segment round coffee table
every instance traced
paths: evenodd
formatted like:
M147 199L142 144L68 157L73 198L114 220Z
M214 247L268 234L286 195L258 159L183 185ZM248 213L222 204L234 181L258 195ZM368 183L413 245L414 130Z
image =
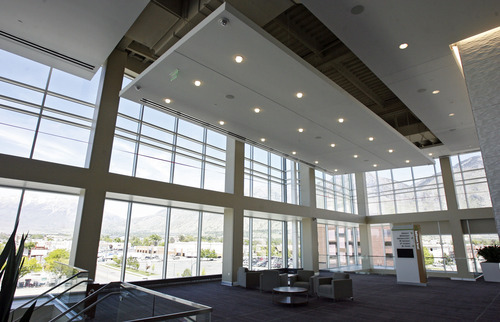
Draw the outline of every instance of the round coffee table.
M300 287L277 287L273 289L273 303L278 303L290 305L299 304L308 304L308 289Z

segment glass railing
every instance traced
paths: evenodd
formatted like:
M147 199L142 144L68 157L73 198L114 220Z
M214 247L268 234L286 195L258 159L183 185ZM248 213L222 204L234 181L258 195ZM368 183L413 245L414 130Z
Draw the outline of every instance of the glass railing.
M18 321L29 307L35 302L37 303L32 316L33 321L47 320L47 317L53 317L54 313L72 306L82 300L86 295L87 284L92 281L88 277L88 271L65 264L59 263L54 263L52 271L52 286L48 285L45 291L35 297L31 296L30 300L23 300L23 297L15 297L15 303L19 304L11 312L11 317L10 321ZM16 295L19 293L16 290Z
M174 321L210 321L211 317L212 308L196 303L148 289L124 282L113 282L108 284L92 294L88 297L64 311L49 321L79 321L83 320L100 321L163 321L167 320Z

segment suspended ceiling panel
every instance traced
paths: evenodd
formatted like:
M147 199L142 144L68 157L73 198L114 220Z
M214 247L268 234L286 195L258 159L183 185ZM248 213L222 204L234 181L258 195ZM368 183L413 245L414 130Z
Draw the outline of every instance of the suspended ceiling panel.
M471 1L467 0L427 0L411 1L389 0L381 1L359 0L339 0L333 1L305 0L301 2L314 14L380 78L444 144L439 152L439 146L433 149L436 155L479 149L478 141L465 81L450 49L450 45L463 39L496 27L500 24L500 0ZM404 50L398 49L401 43L407 43L408 47ZM433 94L434 90L440 93Z
M1 0L0 5L0 48L4 49L79 76L90 79L103 63L145 7L149 1L145 0L124 1L116 0L47 0L43 1L23 0Z
M124 98L180 113L180 117L199 120L201 124L232 135L242 140L263 145L312 165L334 172L349 173L432 163L432 161L410 142L367 108L248 19L226 3L221 6L171 48L124 89L121 94ZM236 55L243 55L244 61L238 65L234 60ZM192 83L199 79L203 84L197 87ZM301 99L296 97L297 92L305 93ZM262 109L258 114L253 111L256 106ZM221 23L222 18L228 20L225 25ZM343 118L345 123L339 123L338 118ZM165 98L172 100L169 104L165 103ZM299 128L305 129L301 134Z

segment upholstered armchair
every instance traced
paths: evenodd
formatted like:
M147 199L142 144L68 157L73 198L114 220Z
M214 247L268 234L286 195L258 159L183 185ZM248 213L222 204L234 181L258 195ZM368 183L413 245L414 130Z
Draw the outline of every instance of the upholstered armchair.
M315 287L315 291L318 297L325 297L330 298L335 300L345 298L349 298L353 301L353 293L352 280L348 274L340 273L336 273L331 277L318 277L314 279Z
M259 288L259 280L261 272L254 271L250 271L245 267L241 267L238 269L237 276L237 282L239 286L247 288Z
M312 295L314 290L313 285L313 279L315 274L314 271L310 270L298 270L296 275L290 277L290 286L297 287L302 287L308 289L310 294Z
M260 291L272 291L274 287L288 286L288 274L284 273L279 274L281 273L279 271L275 270L263 270L260 276Z

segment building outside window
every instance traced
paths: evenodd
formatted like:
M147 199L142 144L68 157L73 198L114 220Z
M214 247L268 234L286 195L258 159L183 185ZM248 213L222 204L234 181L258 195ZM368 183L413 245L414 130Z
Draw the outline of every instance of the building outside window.
M394 269L394 259L392 245L392 237L391 226L388 224L374 224L370 225L371 239L371 265L373 268L388 269Z
M446 210L447 208L440 166L437 159L434 164L421 166L375 171L365 173L369 215L380 215L434 211Z
M295 204L299 204L299 172L297 163L276 154L245 143L245 188L244 192L245 196Z
M357 213L355 178L355 174L334 175L321 171L315 169L316 195L316 204L318 208L331 210L355 214Z
M491 207L491 201L482 158L481 151L471 153L461 154L450 157L458 205L459 209Z
M359 228L349 226L334 224L318 224L318 238L319 268L322 269L332 269L343 268L356 269L361 263L359 243Z

